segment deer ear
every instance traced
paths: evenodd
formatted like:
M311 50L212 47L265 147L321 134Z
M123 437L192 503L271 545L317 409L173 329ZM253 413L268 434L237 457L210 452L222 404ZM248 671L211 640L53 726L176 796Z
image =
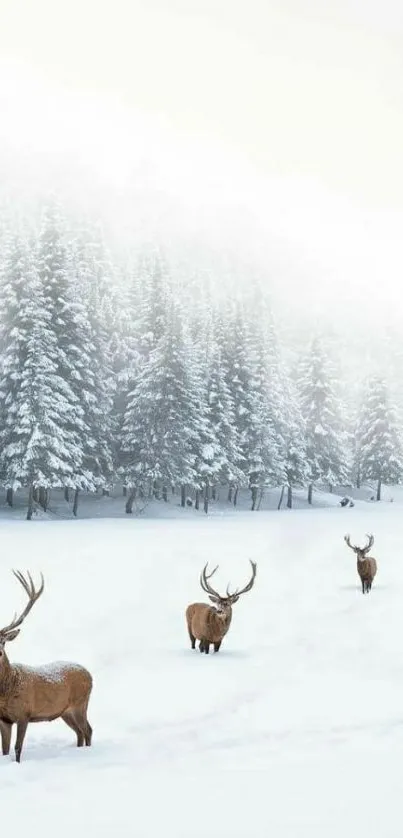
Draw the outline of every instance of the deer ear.
M209 597L210 601L211 601L216 604L217 603L219 602L219 598L214 596L209 595Z
M20 629L15 629L17 630L11 631L4 636L4 643L14 640L19 634L20 633Z

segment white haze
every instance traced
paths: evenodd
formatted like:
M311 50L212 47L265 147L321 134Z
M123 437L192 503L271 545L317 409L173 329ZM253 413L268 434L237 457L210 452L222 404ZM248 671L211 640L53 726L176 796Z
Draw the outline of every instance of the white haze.
M78 210L89 210L104 219L116 244L125 248L151 238L200 257L202 248L218 251L233 264L239 261L247 283L257 273L267 286L280 318L293 330L309 332L314 326L343 337L342 356L366 351L371 363L386 335L394 340L400 331L403 202L402 13L397 3L354 0L324 4L316 0L275 2L148 0L104 2L1 1L0 170L3 191L28 204L47 189L58 189ZM378 359L382 370L389 367L390 345Z

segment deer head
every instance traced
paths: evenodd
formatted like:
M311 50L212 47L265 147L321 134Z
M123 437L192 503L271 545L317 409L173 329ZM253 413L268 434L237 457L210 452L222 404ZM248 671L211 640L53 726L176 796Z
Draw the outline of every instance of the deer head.
M257 568L256 563L250 560L252 568L252 574L250 579L246 586L240 590L236 589L232 594L229 590L229 584L227 587L226 596L222 596L216 591L212 587L209 582L211 578L218 569L218 564L209 575L207 573L208 562L205 566L200 577L200 583L202 588L209 596L209 598L215 606L218 613L225 615L231 610L233 604L236 603L241 595L249 591L253 586L255 580Z
M44 589L44 580L41 573L41 587L36 591L33 581L29 572L27 572L27 580L20 571L13 571L15 576L22 586L28 597L28 601L25 607L19 616L15 615L10 624L0 629L0 663L5 654L5 644L15 639L20 632L19 628L37 600L41 595Z
M363 561L372 547L374 542L374 536L371 534L367 534L368 543L363 547L356 546L351 544L350 537L349 535L345 535L344 540L345 538L346 544L356 553L358 561Z

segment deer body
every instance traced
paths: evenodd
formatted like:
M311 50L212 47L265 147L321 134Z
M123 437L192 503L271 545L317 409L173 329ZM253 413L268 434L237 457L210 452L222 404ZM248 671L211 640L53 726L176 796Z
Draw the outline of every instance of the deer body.
M32 667L20 664L11 664L4 649L6 642L15 639L19 632L15 627L21 624L30 609L43 590L44 584L42 579L42 588L36 593L30 575L28 584L21 574L15 574L29 596L29 602L20 618L11 622L10 626L0 630L0 730L3 756L9 754L13 723L17 725L16 758L20 763L23 742L28 724L32 722L51 721L60 717L76 734L78 747L91 744L92 730L87 718L87 708L92 688L92 677L86 669L78 664L66 662L56 662L44 666Z
M373 581L377 572L377 562L373 557L369 557L367 554L372 547L374 542L374 538L373 535L368 535L368 544L361 548L351 544L350 536L346 534L345 539L348 546L353 550L357 557L357 571L361 581L363 595L371 591Z
M205 603L195 603L188 606L186 613L189 634L192 644L192 648L195 648L195 639L201 640L201 647L214 644L215 652L219 650L222 640L227 633L231 624L232 614L232 610L231 606L225 611L220 612L215 608ZM207 649L200 648L204 651L208 653Z
M357 568L358 574L361 580L362 588L362 593L368 593L371 589L373 581L377 572L377 563L375 559L371 557L365 558L357 558Z
M192 648L195 649L196 639L200 641L199 646L200 652L209 653L210 645L214 645L214 651L218 653L223 639L229 630L232 618L232 607L242 594L250 590L253 586L256 574L256 564L251 561L252 571L252 576L248 584L240 591L236 590L233 594L230 594L227 586L227 596L221 596L211 587L209 580L216 571L217 567L207 576L207 564L201 574L200 581L201 586L215 605L211 606L205 603L194 603L188 606L186 613L187 626Z

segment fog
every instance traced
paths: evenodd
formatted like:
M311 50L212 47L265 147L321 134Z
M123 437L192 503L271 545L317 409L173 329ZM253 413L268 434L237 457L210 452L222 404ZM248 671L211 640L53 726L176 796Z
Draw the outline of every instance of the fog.
M403 183L401 152L403 145L403 13L398 3L356 0L322 3L314 0L273 2L216 0L137 0L133 2L23 2L3 0L1 7L0 145L2 194L25 211L49 190L59 192L66 204L103 220L114 247L124 252L144 241L154 240L198 263L213 258L227 259L247 284L256 275L265 285L280 323L292 333L306 335L317 329L332 336L350 378L374 362L386 373L395 367L400 338L402 257Z

